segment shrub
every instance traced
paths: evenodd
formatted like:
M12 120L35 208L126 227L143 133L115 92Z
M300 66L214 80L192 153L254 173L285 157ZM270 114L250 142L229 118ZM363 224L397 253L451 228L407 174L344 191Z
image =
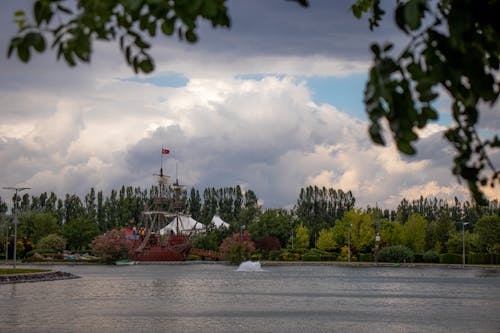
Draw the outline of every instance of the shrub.
M469 264L493 264L494 262L494 257L495 256L484 253L468 253L470 254L466 257L468 265Z
M129 253L131 246L131 242L126 238L124 233L114 229L109 232L103 235L97 236L92 242L89 246L92 250L95 255L101 258L101 260L107 263L111 263L117 260L129 258Z
M297 261L301 259L301 255L297 253L287 251L283 251L285 252L282 252L279 259L285 261Z
M234 264L238 264L244 261L249 259L251 252L255 250L255 245L250 239L250 235L247 231L243 232L241 238L239 233L233 234L233 236L225 238L220 247L221 251L225 254L227 260Z
M413 262L416 263L422 263L424 262L423 255L422 253L414 253L413 258Z
M271 250L268 255L268 259L271 260L277 260L279 259L281 254L281 250Z
M50 234L40 239L37 244L37 249L51 249L56 250L53 252L62 252L66 247L66 239L61 236L57 234Z
M48 248L44 249L35 249L30 251L26 254L28 258L29 257L33 256L36 253L41 254L39 255L52 254L57 253L58 251L54 249Z
M440 261L438 261L442 264L462 264L462 255L451 253L440 254Z
M422 256L422 262L431 263L439 263L440 260L439 253L433 250L428 250L430 251L426 251Z
M374 257L373 254L369 253L360 253L359 256L359 261L362 262L372 262L374 261Z
M399 245L394 246L389 246L382 248L379 252L377 257L378 261L385 262L393 262L397 263L402 262L413 262L413 251L405 246Z
M302 261L321 261L321 256L319 254L313 253L307 253L303 255L302 256Z

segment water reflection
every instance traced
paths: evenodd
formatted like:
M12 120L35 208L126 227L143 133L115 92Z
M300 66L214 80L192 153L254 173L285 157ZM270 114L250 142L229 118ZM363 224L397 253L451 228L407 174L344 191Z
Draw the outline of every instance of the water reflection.
M500 273L475 269L464 270L405 268L358 268L329 266L267 267L264 272L238 273L233 266L215 265L137 265L120 267L104 266L67 266L54 268L80 275L82 279L12 285L0 285L0 331L18 332L152 332L156 331L181 332L344 332L496 332L500 326Z

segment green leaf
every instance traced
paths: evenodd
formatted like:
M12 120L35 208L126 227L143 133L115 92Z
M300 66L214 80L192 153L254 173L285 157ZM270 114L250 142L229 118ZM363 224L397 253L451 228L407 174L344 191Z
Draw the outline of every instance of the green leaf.
M385 52L385 53L390 51L393 47L394 45L391 43L388 43L384 44L383 48L383 52Z
M408 31L406 27L405 8L405 6L401 4L399 4L396 9L395 12L395 20L398 27L406 33L408 33Z
M172 35L174 31L175 19L175 18L173 19L165 19L162 24L161 27L163 33L168 36Z
M27 44L32 46L35 50L39 52L43 52L44 51L46 46L44 37L39 33L35 32L29 32L25 37L26 42Z
M197 41L198 39L197 35L195 34L193 30L189 29L188 29L185 34L186 40L189 42L193 43Z
M131 61L131 47L130 45L125 48L125 57L127 61L128 65L129 64L133 63Z
M154 70L154 66L151 59L149 58L140 62L140 69L145 73L149 73L153 71Z
M18 57L21 61L25 62L25 63L29 61L30 57L30 53L28 45L23 41L24 42L19 43L17 47Z
M371 138L374 143L381 145L385 145L385 142L382 137L381 132L381 128L379 124L375 122L376 123L372 123L369 128L369 133Z
M70 10L70 9L59 4L58 3L57 8L58 10L65 13L70 15L74 13Z
M64 57L64 58L68 65L72 67L76 65L76 63L73 58L73 56L70 49L63 48L62 53Z
M23 17L25 16L25 12L22 10L17 10L16 12L15 10L14 16L17 17Z
M149 44L141 39L142 38L136 38L134 42L136 46L137 45L140 49L146 49L150 48L150 44Z
M400 139L401 140L397 140L396 144L399 151L404 153L408 155L413 155L416 153L415 149L411 146L409 142L405 141Z
M378 44L374 43L372 44L371 44L370 48L374 55L378 58L380 55L380 46L379 48Z
M23 41L23 39L19 37L15 37L11 39L8 50L7 55L7 56L9 59L11 55L15 48L16 49L17 49L19 44Z
M404 15L407 26L412 30L418 29L421 25L421 21L424 16L424 14L426 7L426 0L409 0L404 6Z

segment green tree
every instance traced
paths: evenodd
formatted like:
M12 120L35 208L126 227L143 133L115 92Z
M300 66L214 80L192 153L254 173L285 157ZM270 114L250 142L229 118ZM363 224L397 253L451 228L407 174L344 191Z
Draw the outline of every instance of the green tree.
M295 233L295 237L294 248L298 250L304 250L308 248L309 248L310 237L310 233L308 228L303 224L301 222L296 228Z
M479 252L484 251L479 244L479 238L477 233L471 233L466 230L462 236L462 231L458 232L454 230L450 235L449 239L445 244L447 252L448 253L462 254L464 242L465 244L465 253L474 252ZM464 239L461 238L464 237Z
M478 236L478 242L482 250L484 250L488 253L491 254L500 252L500 216L487 215L480 218L474 227L474 231Z
M196 237L193 242L193 247L208 250L219 251L219 247L222 242L225 238L229 236L229 231L225 228L213 228L215 229L210 229L204 234Z
M316 242L316 248L321 249L319 250L331 251L336 249L337 245L335 241L334 236L333 228L325 228L320 231L319 236Z
M21 225L19 225L18 234L31 240L35 245L40 239L50 234L56 233L60 231L60 227L58 226L56 217L51 213L26 213L20 216Z
M350 225L351 243L351 247L355 248L359 252L367 253L371 251L374 245L375 239L375 230L371 215L367 213L363 213L359 210L352 209L345 214L343 220L346 225Z
M100 233L97 224L93 222L93 221L86 217L83 216L76 219L72 220L64 225L62 229L62 233L67 240L68 247L74 251L77 251L87 249L89 243Z
M254 240L261 238L268 237L274 237L279 239L281 246L284 247L288 241L290 233L289 229L291 217L284 210L276 209L268 209L259 216L258 220L254 222L249 225L248 229Z
M200 196L199 191L194 188L192 188L190 192L189 205L188 203L189 208L189 212L192 217L196 220L200 220L199 219L201 215L201 200Z
M0 195L0 214L5 214L7 212L8 208L7 204L2 199Z
M402 243L403 225L396 221L383 220L380 227L381 229L380 233L381 241L381 246L388 246L401 245Z
M443 214L437 219L433 221L427 226L426 230L425 243L426 243L425 248L428 250L432 249L439 253L446 252L446 244L449 239L455 228L453 221L448 216Z
M425 242L425 237L427 222L420 214L414 214L416 213L410 215L407 222L403 225L402 240L403 245L411 249L415 253L423 253Z

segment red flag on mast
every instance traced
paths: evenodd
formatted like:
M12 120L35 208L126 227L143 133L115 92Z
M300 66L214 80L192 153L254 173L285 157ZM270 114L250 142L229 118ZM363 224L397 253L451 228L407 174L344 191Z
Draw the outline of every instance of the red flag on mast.
M169 149L166 149L162 148L162 154L169 154L170 153Z

